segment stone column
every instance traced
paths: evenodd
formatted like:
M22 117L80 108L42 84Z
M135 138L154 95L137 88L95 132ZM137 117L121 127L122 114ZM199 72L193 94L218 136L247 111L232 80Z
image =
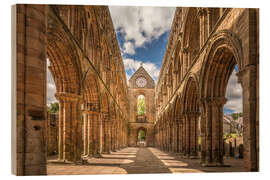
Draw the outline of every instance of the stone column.
M198 122L199 112L193 112L191 115L191 127L190 129L192 133L191 134L191 155L193 158L197 158L198 154Z
M186 120L186 116L187 115L183 114L183 118L182 131L182 151L183 155L186 155L186 145L187 147L186 142L186 131L187 131L186 127L187 121Z
M83 120L84 120L83 128L84 128L83 132L84 148L83 155L88 155L88 147L87 149L88 145L88 141L89 143L88 138L89 131L88 126L88 115L86 111L84 113L83 111L83 116L84 116Z
M94 116L93 112L88 109L87 112L87 131L88 129L87 134L87 154L89 157L93 156L93 138L94 134L93 129L93 120Z
M95 112L97 111L93 112L92 127L93 127L92 132L93 130L93 139L92 143L93 149L93 154L95 157L99 157L100 155L99 151L100 139L99 140L100 136L100 121L99 116L100 118L99 112Z
M258 171L259 167L258 161L259 162L258 156L259 152L259 147L258 143L259 140L257 136L259 136L259 120L258 113L259 109L258 108L259 98L257 94L258 82L257 83L258 79L257 67L254 65L248 65L250 66L244 68L243 70L238 73L239 82L241 83L243 90L243 135L244 151L243 155L246 169L250 171Z
M173 125L171 121L171 120L170 118L169 127L169 137L168 135L169 142L168 146L169 144L169 152L172 152L173 140Z
M183 145L183 137L184 139L183 132L184 132L183 129L183 121L184 121L182 116L178 117L178 125L179 133L178 137L179 135L178 144L178 152L181 154L183 154L184 150Z
M203 164L205 163L206 153L206 108L207 104L205 100L206 99L201 99L202 111L201 118L200 129L201 145L201 162L199 163Z
M71 109L70 102L65 99L64 102L64 114L63 131L63 160L66 161L70 161L72 160L70 155L71 147L71 119L70 115Z
M190 133L191 135L190 127L190 123L191 119L190 118L190 114L187 113L185 116L185 146L186 148L185 155L189 156L191 151L191 142Z
M74 144L74 151L75 153L74 162L77 162L81 163L82 161L82 157L81 157L83 152L83 148L82 133L82 115L81 106L82 102L81 97L80 97L75 100L75 107L76 111L75 115L76 119L75 118L76 125L75 136L76 140L76 144Z
M206 123L206 149L205 160L203 164L203 166L224 166L223 163L223 110L223 106L227 100L223 97L217 97L215 98L209 98L205 101Z
M60 107L60 111L59 126L59 160L68 161L72 161L74 162L81 161L82 145L82 123L80 107L80 101L81 97L75 94L68 93L62 92L58 92L56 95L57 99L59 99L61 103Z
M64 106L63 99L62 99L59 97L57 98L59 102L59 120L58 129L59 127L58 134L58 158L59 160L63 160L63 133L64 135L63 130L63 124L64 118L63 120L64 114Z
M44 136L46 132L46 52L46 24L47 14L45 5L23 4L18 4L12 8L13 28L13 47L16 46L13 50L14 57L12 62L17 68L13 71L14 79L14 90L13 94L16 95L15 102L16 100L16 108L13 113L15 122L12 126L16 132L16 137L14 146L12 146L12 150L16 151L16 156L12 156L12 164L14 168L11 171L17 175L46 175L46 136Z
M104 129L103 127L104 131L103 144L103 153L110 153L109 148L109 122L110 124L109 119L109 113L105 112L104 112L102 117L104 124Z
M206 165L211 164L212 160L212 102L208 99L206 99L205 103L206 119L206 128L205 126L206 131L206 135L205 146L206 146L205 150L205 164L202 165L204 166L208 166Z
M226 99L223 97L218 98L212 99L213 103L212 110L212 149L213 163L215 163L218 165L222 165L223 163L223 107L226 102Z
M174 121L174 152L177 153L178 151L178 122Z

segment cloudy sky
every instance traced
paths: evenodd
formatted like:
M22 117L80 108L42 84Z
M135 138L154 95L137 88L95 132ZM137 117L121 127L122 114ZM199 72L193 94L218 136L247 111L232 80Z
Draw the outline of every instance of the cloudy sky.
M171 24L173 19L175 8L169 7L139 7L117 6L110 6L109 8L120 47L128 79L138 68L142 62L144 67L149 73L155 81L158 79L159 72L166 47L170 31Z
M163 58L165 53L171 25L173 19L175 8L167 7L147 7L113 6L109 6L110 11L122 55L128 80L136 70L140 67L140 63L143 63L143 67L145 68L155 81L157 81ZM226 97L228 100L224 107L224 113L226 114L234 112L242 112L242 90L240 84L238 84L236 74L237 68L235 68L230 79L227 89ZM48 104L57 100L54 98L55 88L52 76L48 70L47 77L47 100Z

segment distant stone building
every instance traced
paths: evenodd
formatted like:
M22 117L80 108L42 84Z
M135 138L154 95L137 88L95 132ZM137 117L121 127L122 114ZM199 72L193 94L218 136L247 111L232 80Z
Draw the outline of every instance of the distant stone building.
M154 146L154 131L155 109L155 105L154 101L155 93L155 86L154 81L151 77L142 66L132 75L128 82L129 84L129 91L128 91L130 106L130 113L129 124L128 129L129 127L128 144L130 146L139 146L138 135L139 131L141 130L145 132L145 146ZM139 114L138 109L138 103L139 97L143 97L145 100L145 114Z
M243 129L243 119L244 118L240 117L235 120L233 118L231 115L224 115L223 118L223 134L227 134L235 132L242 133Z

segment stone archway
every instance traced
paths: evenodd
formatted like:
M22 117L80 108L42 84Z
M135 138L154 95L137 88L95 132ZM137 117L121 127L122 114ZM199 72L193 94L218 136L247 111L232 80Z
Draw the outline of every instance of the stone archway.
M80 106L82 98L81 95L81 74L79 58L77 50L74 43L63 29L59 27L60 23L49 13L50 22L48 20L47 31L47 53L50 64L49 68L53 77L54 81L56 85L56 97L59 102L59 126L58 159L62 161L81 161L82 139L80 118L81 118Z
M146 147L147 145L148 138L147 137L147 129L143 127L139 127L137 130L137 144L136 142L137 146L142 147Z
M233 34L228 31L223 31L218 33L214 36L208 49L205 57L203 66L201 72L201 88L202 114L202 124L201 122L202 130L206 132L203 136L204 141L201 143L206 146L202 146L202 152L205 152L205 156L202 156L202 163L206 166L223 166L223 107L226 102L226 98L225 97L228 81L236 64L237 64L240 72L242 71L243 58L242 57L242 49L238 39ZM248 144L247 139L247 135L244 134L244 146ZM244 92L243 90L243 101L245 101ZM245 158L250 158L247 153ZM243 114L245 114L245 106L244 108ZM243 102L244 106L247 102ZM250 162L246 163L249 164Z
M183 114L182 112L183 118L183 125L184 133L183 135L185 143L184 146L185 146L184 153L187 156L194 157L192 158L197 157L198 153L198 144L199 136L198 138L199 130L199 122L200 110L199 97L200 99L199 93L198 82L196 76L192 74L190 74L188 79L185 85L183 93Z

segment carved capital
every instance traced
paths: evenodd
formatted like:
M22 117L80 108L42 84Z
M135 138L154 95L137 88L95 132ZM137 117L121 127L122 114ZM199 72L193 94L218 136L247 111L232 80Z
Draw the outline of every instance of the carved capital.
M55 95L56 99L60 101L65 101L63 102L68 101L76 102L82 100L82 97L79 95L71 93L61 92L57 92Z

